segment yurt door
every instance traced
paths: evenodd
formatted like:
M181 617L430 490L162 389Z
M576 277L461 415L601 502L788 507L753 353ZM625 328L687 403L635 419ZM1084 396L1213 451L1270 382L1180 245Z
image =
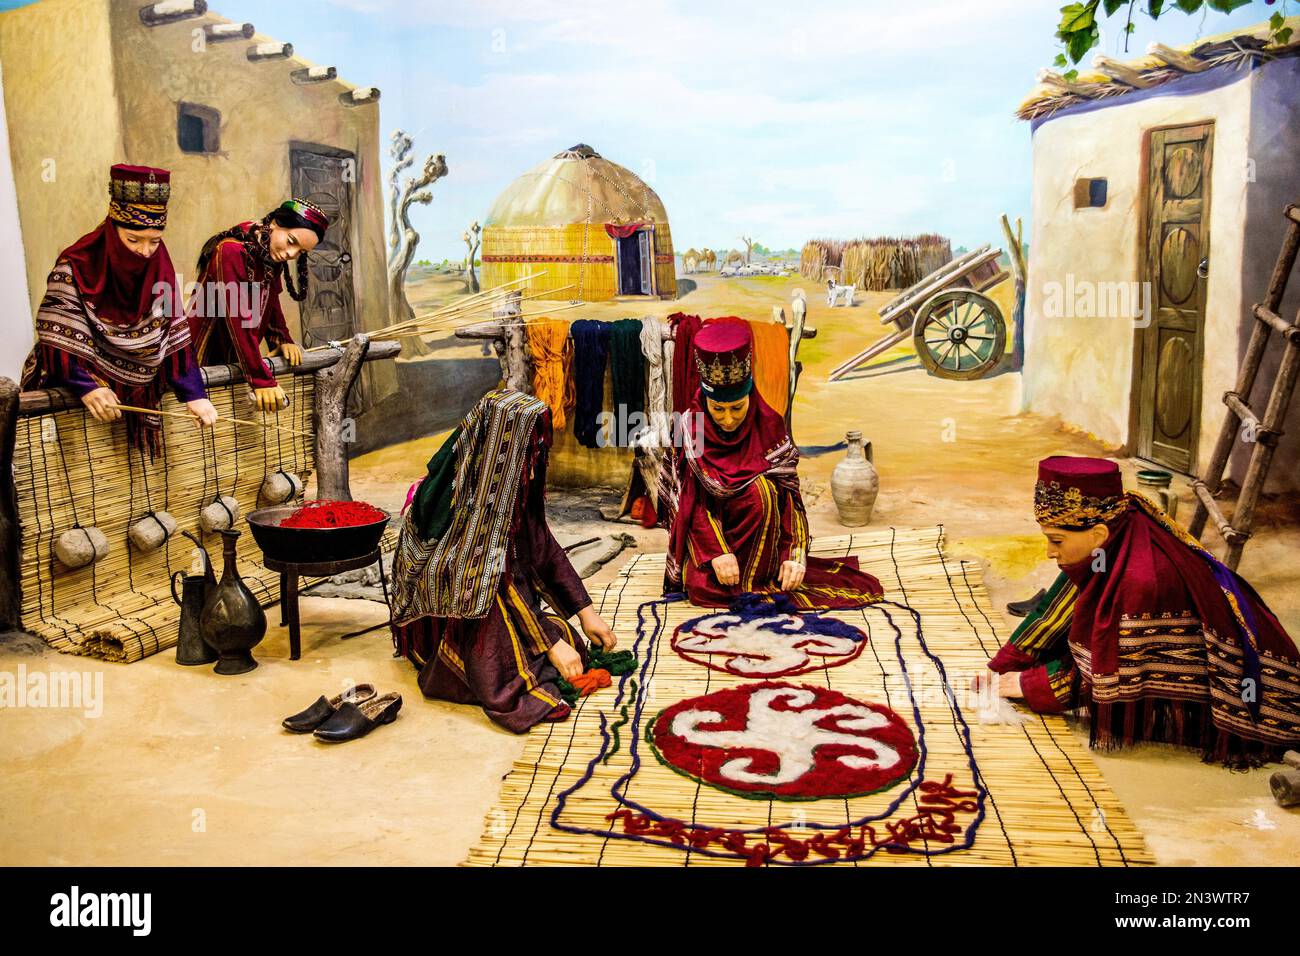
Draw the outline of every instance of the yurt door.
M618 285L618 295L653 295L653 233L647 229L640 229L631 235L615 240L617 249Z
M637 233L640 273L640 294L649 295L653 294L652 282L654 273L653 264L653 233L647 229L642 229Z
M1210 164L1214 129L1212 123L1152 130L1148 137L1148 171L1145 202L1144 245L1139 256L1141 281L1149 283L1150 323L1136 336L1141 385L1137 391L1138 455L1186 473L1195 467L1200 415L1206 293L1210 246L1208 237Z

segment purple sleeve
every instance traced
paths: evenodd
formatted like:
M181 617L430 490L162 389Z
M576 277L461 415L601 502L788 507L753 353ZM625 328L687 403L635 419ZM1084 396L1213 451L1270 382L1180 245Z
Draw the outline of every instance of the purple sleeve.
M179 401L188 402L208 397L202 376L201 369L190 354L187 358L185 371L173 378L170 383Z
M57 387L61 386L70 390L79 398L100 387L75 357L68 355L67 360L68 373L66 378L57 377L52 374L48 381L49 385Z

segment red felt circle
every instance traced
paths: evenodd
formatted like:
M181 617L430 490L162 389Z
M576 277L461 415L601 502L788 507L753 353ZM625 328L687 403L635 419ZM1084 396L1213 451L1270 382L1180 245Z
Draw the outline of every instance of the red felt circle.
M659 760L678 772L706 784L746 797L800 800L861 796L891 787L909 775L917 760L916 740L909 726L892 710L880 704L855 700L829 688L776 682L746 684L678 702L660 712L645 733ZM898 757L884 766L851 766L840 760L880 757L876 743L893 750ZM803 738L811 749L807 768L802 767L807 748L801 748L785 762L774 748ZM805 722L802 738L794 714L851 706L850 714L826 714ZM866 718L870 711L884 720L868 730L845 725L856 718ZM805 736L822 732L858 737L861 741L816 741ZM687 737L714 737L724 733L742 734L740 739L691 740ZM713 712L719 717L703 720L689 715L695 711ZM772 776L775 780L741 779L737 776ZM757 733L764 721L777 725L772 729ZM752 721L751 706L760 719ZM673 725L682 714L682 726Z

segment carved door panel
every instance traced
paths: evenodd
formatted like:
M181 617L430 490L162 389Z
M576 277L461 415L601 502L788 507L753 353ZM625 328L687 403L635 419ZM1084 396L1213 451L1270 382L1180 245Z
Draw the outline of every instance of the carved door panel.
M302 345L309 348L334 340L346 339L357 331L350 236L353 212L352 203L352 185L356 166L354 158L347 154L318 152L303 148L292 148L291 153L291 172L293 195L317 204L331 220L324 239L309 256L310 276L308 299L301 304Z
M1149 140L1145 241L1141 256L1142 279L1150 283L1151 323L1139 336L1140 386L1138 392L1138 455L1186 473L1195 468L1200 415L1206 292L1210 250L1208 233L1210 164L1214 129L1212 123L1151 131Z

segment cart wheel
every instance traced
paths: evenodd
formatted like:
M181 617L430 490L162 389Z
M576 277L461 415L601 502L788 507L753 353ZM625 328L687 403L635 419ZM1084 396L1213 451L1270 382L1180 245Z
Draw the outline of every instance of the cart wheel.
M916 351L922 363L931 374L947 379L966 380L981 378L996 367L1004 355L1006 333L1004 319L997 305L988 297L969 289L954 289L934 295L923 305L914 323L912 335Z

